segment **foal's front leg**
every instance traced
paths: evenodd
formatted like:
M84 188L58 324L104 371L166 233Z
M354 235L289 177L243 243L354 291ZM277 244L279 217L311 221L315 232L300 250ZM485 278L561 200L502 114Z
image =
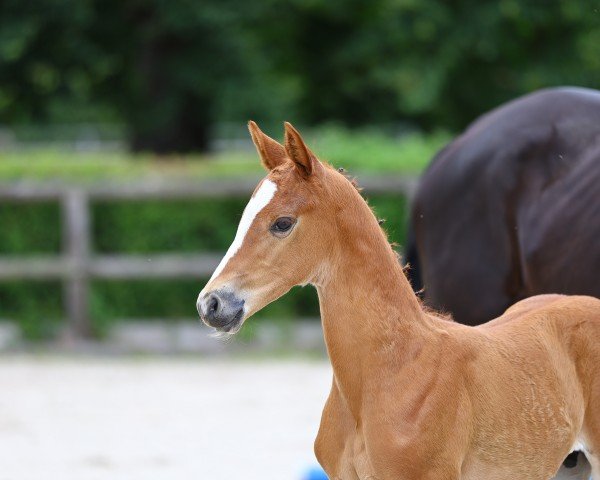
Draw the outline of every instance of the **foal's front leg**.
M331 391L323 411L319 431L314 446L315 454L319 462L326 472L330 480L363 480L358 475L354 466L353 449L353 444L356 433L356 424L337 387L334 379Z

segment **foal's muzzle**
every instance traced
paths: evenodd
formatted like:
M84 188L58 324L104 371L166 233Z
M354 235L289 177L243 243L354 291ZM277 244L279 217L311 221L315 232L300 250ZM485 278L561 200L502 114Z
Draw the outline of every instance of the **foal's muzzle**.
M198 299L197 305L197 309L202 320L207 325L215 328L220 331L227 332L236 331L242 321L244 314L244 301L239 299L231 291L217 291L208 292Z

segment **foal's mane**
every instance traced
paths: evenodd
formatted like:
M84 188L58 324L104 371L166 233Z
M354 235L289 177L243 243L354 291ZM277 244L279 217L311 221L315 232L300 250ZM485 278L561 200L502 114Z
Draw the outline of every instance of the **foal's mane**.
M356 190L358 192L362 194L363 188L358 185L358 181L356 177L351 175L347 172L345 168L341 167L337 168L337 170L340 173L345 177ZM328 167L333 169L335 168L328 163L326 162L322 162ZM369 203L367 199L363 197L367 203Z
M420 295L415 295L423 312L427 315L443 321L454 322L454 320L449 313L438 311L424 304L424 303ZM337 171L341 173L345 177L361 196L375 216L375 212L370 204L368 199L363 194L363 188L359 186L357 178L348 174L344 168L338 168ZM401 254L397 249L401 245L396 242L390 242L387 231L383 227L382 225L385 221L379 220L380 228L393 251L399 264L402 265L402 259ZM410 264L406 264L401 268L407 280L411 283L411 280L408 274L411 267ZM331 165L325 162L322 162L328 167L334 169Z

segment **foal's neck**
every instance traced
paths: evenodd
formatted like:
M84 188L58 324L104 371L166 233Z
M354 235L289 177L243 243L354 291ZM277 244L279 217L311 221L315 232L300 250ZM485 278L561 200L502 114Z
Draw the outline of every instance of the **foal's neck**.
M411 355L415 345L414 339L422 336L428 329L427 317L423 312L402 269L400 262L367 204L357 192L338 214L339 243L333 247L332 258L322 281L317 284L325 341L337 384L355 414L363 399L363 391L374 377L385 375L385 370L397 368L404 355Z

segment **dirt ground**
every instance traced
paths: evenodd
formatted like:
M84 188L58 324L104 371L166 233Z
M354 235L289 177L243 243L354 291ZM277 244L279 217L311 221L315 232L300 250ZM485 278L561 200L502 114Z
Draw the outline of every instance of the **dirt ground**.
M0 479L101 480L205 479L210 480L301 480L303 471L315 463L312 447L322 408L331 383L330 366L325 362L295 360L213 361L194 358L165 359L147 358L75 358L17 356L0 358Z

